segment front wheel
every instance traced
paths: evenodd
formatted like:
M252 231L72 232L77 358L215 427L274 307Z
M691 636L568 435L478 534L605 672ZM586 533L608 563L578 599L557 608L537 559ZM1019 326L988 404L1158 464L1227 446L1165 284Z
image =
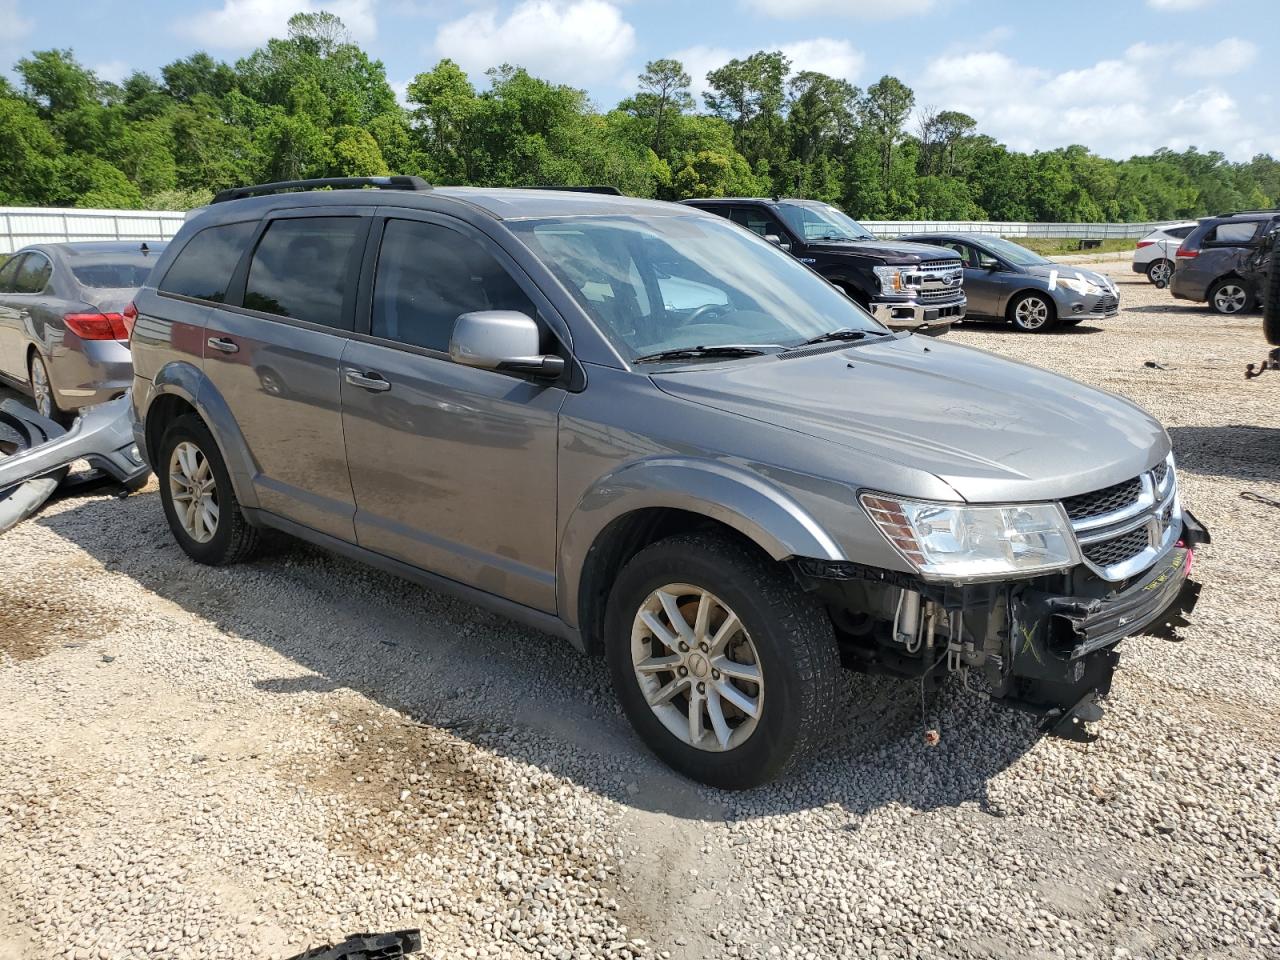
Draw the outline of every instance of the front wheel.
M1208 294L1208 302L1214 311L1223 315L1233 315L1251 309L1253 305L1253 297L1251 289L1237 278L1226 278L1215 282Z
M744 544L718 534L678 535L645 548L624 567L611 592L606 623L607 655L614 685L627 716L641 738L665 763L692 779L723 789L746 789L774 779L822 740L833 714L840 667L833 631L827 614L785 572Z
M1021 295L1009 305L1009 318L1015 327L1022 332L1042 333L1053 329L1057 321L1056 307L1050 298L1037 292L1028 292Z
M1161 258L1153 261L1147 266L1146 275L1149 281L1159 287L1167 286L1172 277L1173 265L1168 259Z

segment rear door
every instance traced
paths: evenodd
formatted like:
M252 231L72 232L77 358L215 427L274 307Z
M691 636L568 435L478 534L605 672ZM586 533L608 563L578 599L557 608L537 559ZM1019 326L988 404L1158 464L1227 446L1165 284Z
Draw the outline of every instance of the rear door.
M27 364L29 346L38 333L33 322L33 315L40 312L51 303L47 288L52 274L52 263L47 255L38 251L31 251L24 256L14 276L13 290L5 294L6 310L12 316L7 328L9 374L25 382L29 379ZM42 341L46 354L51 345Z
M556 476L558 411L566 395L563 387L453 363L447 350L455 319L462 313L484 310L516 310L530 316L550 316L553 308L493 240L448 216L405 211L375 223L376 264L370 251L372 288L361 310L363 325L342 356L342 423L351 481L357 502L356 534L363 547L540 610L555 611ZM544 351L555 352L559 342L544 324Z
M999 258L979 246L961 241L948 241L944 245L958 253L964 261L964 291L968 302L967 313L988 317L1000 317L1003 311L1004 299L1009 287L1010 275ZM991 263L995 264L994 270L988 267Z
M254 489L262 509L343 540L354 541L354 501L346 463L340 411L339 359L353 325L356 280L369 222L361 209L328 207L320 209L277 211L261 224L251 253L239 265L226 304L210 306L204 332L204 371L233 415L254 460Z
M24 381L27 375L24 366L24 360L20 357L19 336L18 331L19 311L14 293L17 273L26 254L18 254L7 261L0 270L0 372L14 379Z

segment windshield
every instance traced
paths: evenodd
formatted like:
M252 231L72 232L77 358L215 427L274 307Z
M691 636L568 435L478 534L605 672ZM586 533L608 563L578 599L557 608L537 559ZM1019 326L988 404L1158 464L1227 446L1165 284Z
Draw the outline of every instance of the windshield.
M783 349L838 329L855 329L883 335L887 331L835 287L771 244L721 218L702 216L642 217L612 216L514 221L510 226L567 288L628 361L669 350L725 346L745 346Z
M1017 266L1048 265L1053 265L1053 262L1027 248L1000 237L982 237L982 245L995 255Z
M139 255L117 257L110 260L90 260L78 257L71 263L71 270L77 282L83 286L95 288L132 288L141 287L146 281L156 257Z
M836 208L825 204L801 204L784 202L776 205L778 213L790 229L807 241L831 239L836 240L875 240L874 236L863 226Z

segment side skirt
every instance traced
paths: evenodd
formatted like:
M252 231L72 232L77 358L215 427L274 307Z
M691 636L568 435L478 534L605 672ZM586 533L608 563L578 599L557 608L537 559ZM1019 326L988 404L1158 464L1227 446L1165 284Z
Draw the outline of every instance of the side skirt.
M268 527L437 591L452 595L528 627L566 640L580 652L585 653L585 645L579 630L567 624L557 616L525 606L476 588L427 571L315 530L266 511L241 507L248 521L255 526Z

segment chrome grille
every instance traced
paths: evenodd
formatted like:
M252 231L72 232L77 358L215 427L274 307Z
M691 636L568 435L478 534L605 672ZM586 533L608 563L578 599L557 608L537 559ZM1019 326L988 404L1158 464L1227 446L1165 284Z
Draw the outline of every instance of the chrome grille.
M922 282L917 296L921 302L941 302L957 300L963 295L963 264L959 259L924 261L917 269Z
M1163 489L1168 472L1168 463L1162 462L1153 469L1152 474L1157 488Z
M1133 559L1150 545L1150 535L1145 525L1138 529L1114 538L1084 547L1083 554L1087 560L1099 567L1110 567Z
M1091 518L1120 510L1137 502L1142 491L1141 478L1136 477L1130 480L1093 492L1063 499L1063 504L1069 519L1074 522Z

